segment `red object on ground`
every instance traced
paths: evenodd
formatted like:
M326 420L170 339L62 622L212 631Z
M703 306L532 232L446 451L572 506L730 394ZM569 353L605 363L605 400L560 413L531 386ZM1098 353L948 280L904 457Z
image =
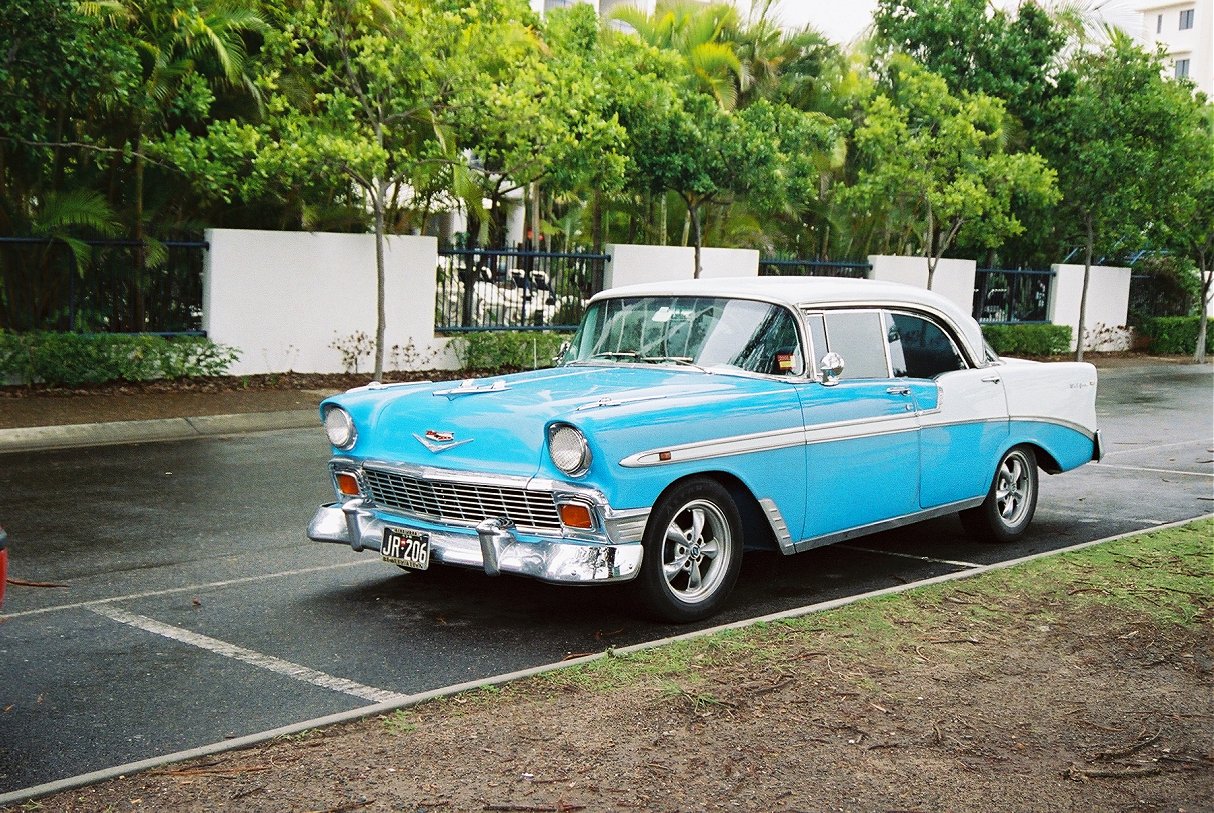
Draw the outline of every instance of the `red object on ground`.
M2 527L0 527L0 606L3 605L8 565L7 535Z

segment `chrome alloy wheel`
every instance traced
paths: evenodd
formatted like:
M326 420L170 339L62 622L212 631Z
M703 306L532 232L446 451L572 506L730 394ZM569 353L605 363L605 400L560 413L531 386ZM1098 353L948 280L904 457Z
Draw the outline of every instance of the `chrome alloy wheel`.
M1013 527L1019 525L1029 508L1030 504L1029 496L1033 485L1030 475L1030 463L1022 452L1015 450L1004 458L997 474L994 494L997 511L1005 524Z
M732 543L730 523L717 505L707 500L694 500L683 506L675 515L666 529L662 555L662 570L667 585L674 598L689 604L695 604L715 594L729 570L735 547Z

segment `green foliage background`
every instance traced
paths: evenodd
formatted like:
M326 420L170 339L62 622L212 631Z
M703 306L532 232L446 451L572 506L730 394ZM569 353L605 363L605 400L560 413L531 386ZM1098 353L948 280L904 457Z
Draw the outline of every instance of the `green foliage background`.
M999 355L1040 357L1064 354L1069 350L1072 337L1071 327L1064 325L1036 324L1021 324L1019 325L982 325L983 336Z
M1163 354L1181 354L1192 353L1197 341L1202 319L1198 316L1173 316L1169 317L1155 317L1144 319L1138 333L1149 340L1148 349L1152 352ZM1214 332L1208 329L1212 320L1207 320L1207 329L1205 336L1205 353L1214 353Z
M1009 11L978 0L879 0L870 39L845 49L811 29L782 31L768 2L747 18L730 5L661 0L651 14L623 11L604 21L585 3L537 17L523 0L107 0L6 0L0 17L0 234L45 236L70 246L80 275L90 274L85 237L115 236L159 240L212 227L433 234L435 213L461 207L469 217L468 240L502 240L508 200L522 195L528 229L552 246L598 248L608 242L744 247L791 256L854 260L878 252L978 259L984 267L1044 267L1076 256L1110 263L1161 251L1187 259L1205 280L1214 279L1214 109L1188 82L1167 78L1163 60L1122 36L1101 39L1079 4L1023 4ZM39 261L0 246L0 327L11 326L18 308L44 310ZM147 270L164 261L153 244L134 251L130 322L139 323Z
M131 382L188 377L224 375L240 354L236 350L201 337L165 337L149 334L132 335L110 334L71 334L39 332L17 334L0 332L0 382L10 378L25 383L37 383L68 387L117 381Z

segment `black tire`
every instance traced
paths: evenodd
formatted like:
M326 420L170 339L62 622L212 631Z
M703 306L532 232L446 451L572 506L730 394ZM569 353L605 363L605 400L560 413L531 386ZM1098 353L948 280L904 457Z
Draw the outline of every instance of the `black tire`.
M999 462L986 499L980 506L959 513L963 524L969 534L982 541L1004 543L1017 539L1025 533L1033 517L1038 497L1038 472L1035 455L1031 447L1017 446L1008 451Z
M741 520L735 503L727 490L715 481L700 477L678 485L660 500L651 515L644 535L642 564L635 585L640 601L650 614L663 621L685 623L701 620L717 612L730 594L741 568L742 548Z

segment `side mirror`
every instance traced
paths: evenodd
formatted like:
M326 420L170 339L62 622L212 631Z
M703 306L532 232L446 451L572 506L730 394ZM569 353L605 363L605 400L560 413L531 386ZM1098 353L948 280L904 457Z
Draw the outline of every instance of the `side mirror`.
M845 367L843 356L835 352L830 352L823 356L819 363L820 379L821 383L826 386L832 386L838 383Z
M560 346L556 354L552 359L553 366L562 366L566 356L571 347L571 340L564 340Z

